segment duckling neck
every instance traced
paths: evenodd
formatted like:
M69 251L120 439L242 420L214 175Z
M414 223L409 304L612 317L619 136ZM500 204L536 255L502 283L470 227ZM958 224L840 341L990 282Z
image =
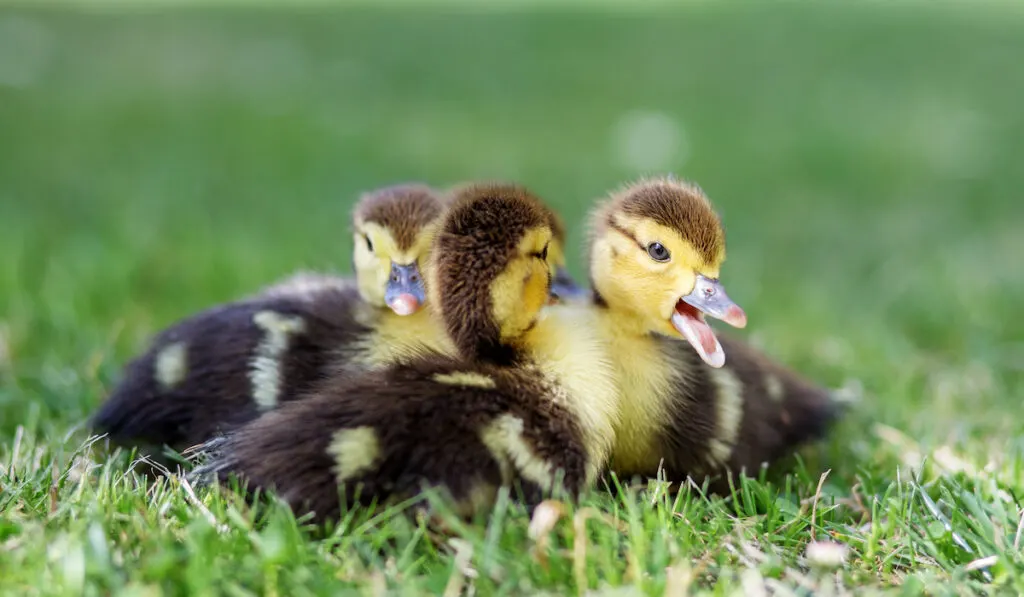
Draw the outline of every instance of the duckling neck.
M620 394L610 356L598 330L594 312L584 306L564 304L546 307L539 321L521 340L520 353L525 357L551 381L555 396L577 417L584 434L587 452L590 456L588 475L592 481L608 461L614 439L614 429L619 424Z
M653 438L657 437L668 416L680 373L679 366L665 350L664 339L651 332L638 316L628 311L595 302L593 310L596 314L597 327L607 346L623 398L619 420L615 430L616 438L612 460L613 467L622 470L656 472L657 462L649 463Z
M592 306L597 313L604 327L616 335L611 338L618 336L626 336L634 338L649 337L653 335L646 322L645 318L629 309L616 305L611 305L595 292L592 302Z
M428 306L415 313L405 316L398 315L386 307L373 307L368 305L358 315L359 320L371 331L360 340L356 349L356 364L363 367L374 368L381 366L428 351L446 354L455 354L455 348L445 332L443 325Z

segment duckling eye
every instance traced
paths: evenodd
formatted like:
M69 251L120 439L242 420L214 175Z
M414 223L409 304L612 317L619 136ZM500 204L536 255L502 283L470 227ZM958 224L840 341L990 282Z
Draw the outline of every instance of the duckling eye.
M546 244L540 254L540 258L545 261L547 260L548 252L548 245Z
M650 257L656 261L661 262L665 262L669 260L671 256L669 250L660 243L654 242L647 246L647 251Z
M366 242L367 248L370 252L373 252L373 244L368 234L367 233L364 237Z

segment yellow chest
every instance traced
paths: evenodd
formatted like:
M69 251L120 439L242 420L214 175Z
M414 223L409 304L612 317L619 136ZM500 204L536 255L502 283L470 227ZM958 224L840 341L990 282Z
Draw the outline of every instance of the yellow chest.
M606 314L601 314L599 328L606 342L621 394L620 416L615 435L615 442L612 452L612 462L616 470L653 473L658 466L655 442L671 413L671 405L684 371L677 371L670 354L666 354L664 347L656 338L625 329Z
M584 435L585 448L589 456L588 471L588 482L592 482L606 463L615 440L615 429L619 423L620 393L612 363L598 330L594 311L576 306L560 305L545 308L545 316L529 334L527 340L536 366L551 383L553 398L576 416Z
M455 355L455 349L440 323L425 309L408 316L399 316L389 311L376 309L374 314L364 313L362 318L371 330L355 343L349 361L355 367L365 369L375 369L428 352Z

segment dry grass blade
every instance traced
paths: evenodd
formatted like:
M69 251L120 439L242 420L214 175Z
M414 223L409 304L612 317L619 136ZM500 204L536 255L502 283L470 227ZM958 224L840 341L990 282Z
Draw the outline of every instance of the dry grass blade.
M1019 553L1021 548L1022 535L1024 535L1024 510L1022 510L1019 522L1017 528L1015 536L1014 545L1014 551Z
M58 496L59 476L56 460L51 465L51 485L49 489L49 513L52 517L57 511L58 505Z
M811 520L810 530L812 535L812 540L816 539L815 534L815 530L818 524L816 514L822 488L825 481L832 469L826 471L820 476L813 500Z
M474 579L478 576L476 570L472 568L471 563L473 552L473 548L470 543L462 539L453 538L447 542L455 551L454 563L452 571L447 584L443 593L444 597L456 597L461 594L466 583L466 578Z
M690 587L696 577L696 572L690 564L686 560L682 560L666 569L666 581L665 590L663 594L666 597L683 597L689 594Z
M582 595L589 589L586 574L587 541L586 522L590 517L600 516L599 512L593 508L585 508L576 513L573 519L573 574L578 594Z
M528 527L528 535L534 543L530 551L532 558L546 570L548 566L548 554L550 543L550 534L558 522L564 515L567 507L561 502L553 500L545 500L535 508Z
M976 559L966 565L965 570L970 571L974 571L988 568L994 565L998 562L998 556L994 555L987 557Z
M219 523L213 514L197 497L188 479L180 476L174 477L184 490L186 499L191 505L197 509L200 513L218 533L222 534L227 533L229 529L226 524Z

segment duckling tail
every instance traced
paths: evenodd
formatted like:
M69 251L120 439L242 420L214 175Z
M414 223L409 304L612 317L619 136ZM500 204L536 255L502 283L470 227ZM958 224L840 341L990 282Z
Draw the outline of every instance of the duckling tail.
M725 368L730 369L741 388L743 414L729 460L729 468L738 471L745 468L748 474L754 474L765 463L770 464L795 452L800 446L823 438L834 424L841 418L846 409L835 393L808 381L794 371L784 367L748 345L724 335L721 339L727 356Z

